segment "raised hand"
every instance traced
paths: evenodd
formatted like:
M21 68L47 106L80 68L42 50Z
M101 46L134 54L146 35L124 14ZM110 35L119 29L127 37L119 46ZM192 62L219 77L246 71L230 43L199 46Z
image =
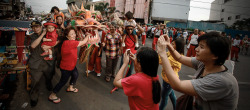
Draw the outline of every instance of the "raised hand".
M47 31L46 29L43 29L43 31L42 35L45 35Z
M167 41L165 39L163 34L162 36L160 36L159 40L158 38L157 46L157 50L158 54L166 54L166 50L167 44L170 44L170 40L169 42ZM167 36L167 40L169 39Z
M172 44L170 43L170 39L168 35L167 34L163 34L165 35L161 35L164 36L165 40L167 44L168 45Z
M129 57L128 50L126 50L126 52L124 54L123 61L125 65L126 63L126 66L129 62Z

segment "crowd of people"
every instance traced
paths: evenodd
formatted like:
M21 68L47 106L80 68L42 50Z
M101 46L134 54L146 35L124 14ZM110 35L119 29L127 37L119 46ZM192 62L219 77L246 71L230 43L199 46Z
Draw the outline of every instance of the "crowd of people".
M224 64L228 58L231 50L231 60L235 55L236 61L238 60L237 49L236 47L240 45L238 37L231 43L228 37L223 37L223 35L216 32L206 33L197 29L191 34L186 30L176 29L174 27L168 28L163 24L159 24L154 27L136 23L133 17L133 13L129 12L124 15L126 19L123 26L119 26L116 22L112 22L103 21L102 24L108 27L102 30L97 30L100 37L99 47L95 47L90 57L87 70L89 72L95 72L99 78L104 73L106 82L110 82L113 77L113 83L115 87L122 88L124 92L128 97L129 106L131 110L140 110L144 109L153 110L163 110L167 105L169 96L174 109L186 109L186 106L177 101L174 91L180 92L189 96L193 99L190 106L195 109L212 110L221 110L219 109L236 110L239 96L239 90L237 81L233 75ZM36 106L38 101L41 77L45 76L47 90L52 91L48 99L54 103L60 103L61 99L56 95L60 90L70 79L68 87L66 91L76 93L79 91L76 87L78 72L76 65L78 56L77 53L77 48L87 44L90 40L90 35L86 34L84 40L77 40L77 33L75 29L64 15L57 7L53 7L51 12L54 16L48 15L48 22L43 24L38 21L33 21L30 25L34 33L28 35L25 39L25 45L30 46L31 54L28 63L32 80L30 94L31 106ZM196 78L189 80L180 80L178 74L181 69L182 64L187 66L196 70L194 74ZM51 82L56 67L61 69L61 78L54 88ZM106 72L101 71L101 63L102 49L106 56ZM146 47L145 43L148 37L153 38L152 48ZM159 81L158 71L159 63L163 69L161 73L163 84L161 85ZM244 49L248 50L249 43L247 37L243 41ZM116 74L117 62L121 56L120 70ZM142 46L139 50L139 41L140 36L142 39ZM184 50L187 43L188 51L185 57Z

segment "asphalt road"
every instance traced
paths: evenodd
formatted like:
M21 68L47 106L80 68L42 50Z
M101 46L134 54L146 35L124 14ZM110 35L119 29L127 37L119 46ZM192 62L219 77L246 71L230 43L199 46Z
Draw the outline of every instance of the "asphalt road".
M102 76L97 78L96 73L93 72L89 74L89 77L86 77L85 70L86 72L85 64L76 64L79 72L79 76L76 87L79 89L79 93L67 93L65 85L58 94L62 101L58 104L55 104L49 101L48 102L48 97L51 92L47 91L44 80L41 80L42 89L40 90L40 94L39 101L36 107L32 108L30 106L28 93L25 88L25 82L23 74L19 74L17 84L17 88L10 105L10 110L27 110L31 109L38 110L54 110L58 109L63 110L129 110L128 100L124 93L122 89L120 89L112 94L109 94L113 87L112 82L106 82L104 79L105 69L106 65L105 60L105 56L103 53L102 60ZM240 92L240 96L238 106L238 110L246 110L250 108L249 104L248 99L250 99L250 67L250 56L244 56L240 55L239 62L236 63L234 71L234 74L238 81L239 85ZM189 68L183 65L179 75L182 80L190 79L194 72L194 69ZM56 69L56 74L53 79L53 85L56 85L60 78L60 69ZM152 39L147 38L146 42L146 46L151 47ZM168 107L167 105L167 110L172 110L172 105L169 99ZM175 91L177 98L182 94ZM162 67L159 67L158 74L160 75ZM118 64L120 64L120 59ZM119 70L118 65L117 70L118 72L118 68ZM162 79L160 82L162 83Z

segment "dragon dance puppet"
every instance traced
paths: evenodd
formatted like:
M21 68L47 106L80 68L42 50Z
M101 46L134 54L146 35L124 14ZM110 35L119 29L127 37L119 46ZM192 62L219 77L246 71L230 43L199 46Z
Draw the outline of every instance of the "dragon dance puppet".
M100 38L100 37L98 33L98 30L106 28L106 26L105 25L101 25L98 21L103 19L102 18L101 13L98 11L94 11L94 5L91 5L90 10L84 9L83 4L82 2L81 9L80 9L75 5L70 6L73 8L71 8L69 7L68 9L70 13L72 18L71 22L71 26L75 28L77 33L77 40L81 41L82 40L86 37L84 36L90 35L87 45L82 46L79 53L79 62L80 64L86 62L86 68L88 68L88 58L91 54L91 53L96 46L99 47L98 42L99 44ZM88 71L86 71L87 75L88 77ZM101 49L100 50L101 52Z

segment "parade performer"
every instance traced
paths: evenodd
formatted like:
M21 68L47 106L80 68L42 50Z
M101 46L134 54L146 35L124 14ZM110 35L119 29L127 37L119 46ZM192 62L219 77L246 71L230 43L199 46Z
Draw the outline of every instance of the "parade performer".
M88 73L92 72L93 70L97 75L99 78L101 75L101 63L102 51L102 47L104 47L100 44L105 40L103 40L105 37L106 33L104 31L100 30L99 29L98 33L101 38L100 40L99 38L98 45L100 46L95 46L93 52L92 50L92 54L90 56L88 64Z
M188 39L189 41L187 48L188 48L188 51L186 56L188 57L192 57L190 56L195 57L196 54L195 49L198 45L198 41L197 40L199 36L198 33L198 29L195 29L193 34L190 35Z
M245 35L245 36L242 41L243 45L242 46L242 53L245 55L247 55L248 52L249 42L250 44L249 40L248 35ZM245 52L244 54L244 50L245 48Z
M46 38L43 38L43 42L41 46L43 47L44 45L53 47L54 46L55 46L57 41L58 35L56 31L57 25L55 23L51 22L48 22L43 25L45 26L47 31L46 36ZM49 57L45 57L44 60L53 60L53 56L52 55L53 53L51 48L44 50L44 52L40 55L42 56L49 55Z
M240 36L238 35L236 35L236 38L232 40L232 44L231 53L231 59L232 61L235 56L235 61L238 62L239 62L238 57L240 56L238 56L240 48L241 40L240 41Z
M146 36L147 28L147 27L145 23L143 24L142 24L144 32L142 34L142 44L144 47L146 39L147 34Z
M164 25L157 25L157 27L154 31L154 38L152 43L152 47L155 51L157 43L158 39L162 34L163 36L163 33Z
M74 29L72 27L65 30L65 39L63 42L61 49L61 55L62 57L60 65L61 74L61 78L59 82L55 87L49 97L49 100L53 102L53 103L57 103L61 102L61 99L56 96L56 95L60 90L68 81L71 75L71 79L69 83L69 86L66 91L69 92L74 92L74 93L78 92L78 89L73 87L76 83L78 76L78 71L76 67L77 59L77 47L87 44L90 35L86 35L88 36L84 38L83 41L76 41L76 33Z
M100 24L97 20L101 20L102 18L99 11L94 11L94 5L91 5L90 10L84 9L83 3L82 2L81 9L79 9L76 5L72 5L72 9L70 8L68 9L71 14L72 18L74 18L75 19L71 21L71 25L75 27L76 28L77 38L75 38L79 41L83 40L86 36L87 33L91 34L90 37L88 44L88 45L81 46L79 54L79 62L80 64L85 62L87 63L86 68L88 69L86 72L88 77L88 73L92 71L94 68L95 65L95 71L97 74L97 76L101 76L101 51L102 47L99 42L100 42L100 36L98 30L102 30L102 29L107 27L105 26ZM94 18L91 17L94 16ZM90 55L90 59L89 57Z

